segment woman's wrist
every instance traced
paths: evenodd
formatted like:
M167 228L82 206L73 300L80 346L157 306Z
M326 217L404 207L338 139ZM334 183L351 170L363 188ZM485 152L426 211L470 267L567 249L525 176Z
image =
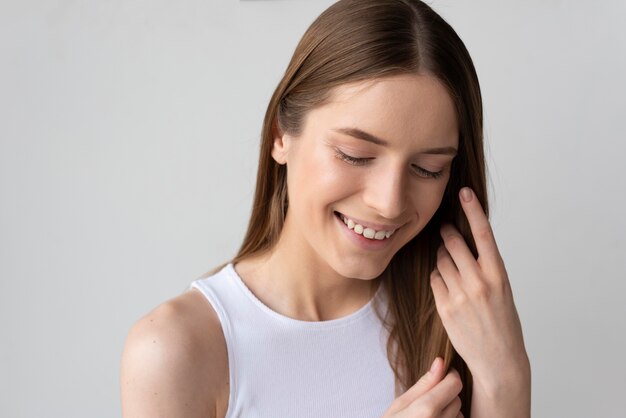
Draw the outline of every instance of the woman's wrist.
M472 372L473 387L478 387L485 395L492 397L497 397L508 391L526 387L530 385L531 375L530 361L525 350L522 351L513 356L509 355L506 362L497 361L489 367L483 365L483 369L474 371L470 369Z
M473 379L472 404L472 418L485 418L499 416L510 418L530 418L531 378L530 364L527 358L511 367L502 367L497 377L484 380L477 376Z

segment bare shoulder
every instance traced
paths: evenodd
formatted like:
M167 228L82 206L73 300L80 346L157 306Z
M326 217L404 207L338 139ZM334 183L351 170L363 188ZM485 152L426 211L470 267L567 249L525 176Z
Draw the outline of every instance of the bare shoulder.
M120 380L123 417L136 418L162 416L193 417L223 417L225 409L224 400L228 400L228 363L226 345L219 319L208 301L198 290L192 289L158 306L133 324L126 339L121 360Z

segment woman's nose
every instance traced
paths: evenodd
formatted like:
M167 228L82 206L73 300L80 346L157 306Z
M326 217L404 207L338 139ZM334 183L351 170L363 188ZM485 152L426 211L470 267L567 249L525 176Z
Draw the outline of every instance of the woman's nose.
M372 171L366 181L366 185L364 195L364 203L373 209L382 217L386 219L395 220L401 218L406 209L407 201L407 174L400 167L389 168L388 166L378 171Z

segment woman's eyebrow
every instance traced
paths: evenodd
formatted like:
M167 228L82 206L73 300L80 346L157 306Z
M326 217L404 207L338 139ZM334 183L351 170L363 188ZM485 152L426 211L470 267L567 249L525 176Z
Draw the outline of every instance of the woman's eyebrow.
M360 129L356 128L335 128L337 129L332 129L333 131L351 136L355 138L359 139L379 145L389 147L389 142L383 139L377 137ZM453 147L436 147L422 150L418 153L425 154L440 154L457 155L457 149Z

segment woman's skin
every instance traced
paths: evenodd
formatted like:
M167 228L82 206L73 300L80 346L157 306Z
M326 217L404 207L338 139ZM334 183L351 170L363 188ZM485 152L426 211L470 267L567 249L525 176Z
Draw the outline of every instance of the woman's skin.
M469 222L478 252L478 259L474 258L460 232L451 224L443 224L439 231L444 241L437 254L437 266L433 271L430 278L437 309L452 344L473 373L472 417L506 416L511 417L530 417L530 387L531 381L529 360L525 350L520 321L513 300L513 296L505 267L497 246L491 226L478 200L471 189L463 188L459 194L462 207Z
M424 153L427 149L437 147L458 147L458 127L453 103L443 86L433 77L411 75L384 79L375 83L369 82L338 86L331 102L308 113L303 133L297 139L277 131L272 156L279 164L287 164L289 207L279 242L271 254L238 263L235 268L259 299L281 314L297 319L311 321L329 320L349 314L365 304L370 298L370 290L379 286L375 278L381 274L397 251L423 229L440 205L449 175L449 168L454 155ZM334 211L369 223L399 226L383 250L366 250L356 245L346 236L343 224L334 216ZM387 146L377 145L334 130L343 128L357 128L387 141ZM339 158L338 151L353 157L368 158L367 164L355 166ZM434 179L422 173L419 168L434 172L443 171L441 177Z
M272 156L279 164L287 164L289 207L280 239L273 251L236 263L235 268L250 290L271 309L291 318L309 321L323 321L342 317L359 309L371 298L370 291L379 288L378 278L396 252L424 228L441 203L454 155L426 153L429 148L458 148L458 125L453 103L438 79L428 75L404 75L341 86L334 91L333 101L309 112L302 134L297 139L276 130ZM443 226L444 249L439 252L437 267L430 278L437 308L452 343L473 373L472 418L530 417L530 368L505 268L486 217L476 197L462 204L480 253L477 261L453 226ZM123 411L126 418L160 415L187 417L225 416L228 398L228 363L225 344L218 318L198 291L189 291L165 303L137 322L129 333L122 358L121 381ZM440 358L429 372L393 402L383 418L459 418L461 381L455 369L445 374ZM353 234L334 216L334 210L367 223L399 226L384 247L374 250L355 243ZM354 127L385 140L387 145L379 145L333 130ZM353 165L337 156L339 152L365 160ZM423 170L442 173L438 178L430 178Z

